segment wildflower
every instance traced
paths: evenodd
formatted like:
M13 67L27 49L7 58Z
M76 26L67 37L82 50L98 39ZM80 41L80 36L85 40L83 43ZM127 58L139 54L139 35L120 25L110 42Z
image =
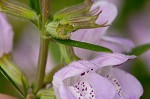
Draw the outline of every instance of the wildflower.
M135 57L133 56L128 56L121 54L113 53L115 54L106 54L94 60L88 61L82 61L74 62L67 66L62 69L55 74L53 78L53 84L55 92L56 95L58 99L139 99L143 92L143 89L141 85L136 78L126 72L115 67L111 67L114 66L119 65L125 62L129 59L131 59Z
M130 18L129 25L128 24L129 28L129 33L131 37L137 46L145 44L149 44L150 42L150 38L149 40L150 36L150 27L149 20L150 14L149 16L148 9L150 8L146 9L145 9L134 15ZM150 72L150 64L149 66L150 62L149 60L150 56L150 51L147 52L142 55L141 56L142 60L146 63L148 69Z

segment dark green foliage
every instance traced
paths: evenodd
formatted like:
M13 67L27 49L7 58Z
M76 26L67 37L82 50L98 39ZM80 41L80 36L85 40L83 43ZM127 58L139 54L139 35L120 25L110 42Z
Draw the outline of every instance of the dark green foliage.
M138 56L149 50L150 50L150 44L146 44L144 45L138 46L132 49L132 51L128 54L132 55L134 55Z
M150 82L150 73L148 69L147 70L148 66L149 65L147 65L142 61L139 59L137 59L132 68L132 74L139 80L143 87L144 91L144 92L141 98L139 99L149 99L149 98L150 86L149 88L150 84L149 86Z
M30 6L37 14L40 14L40 11L39 0L29 0Z

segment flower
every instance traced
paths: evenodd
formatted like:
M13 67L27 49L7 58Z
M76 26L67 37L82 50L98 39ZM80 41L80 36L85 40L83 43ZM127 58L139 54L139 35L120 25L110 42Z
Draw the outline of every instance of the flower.
M141 11L136 14L133 15L129 21L129 26L128 24L129 28L129 33L131 37L137 46L138 46L145 44L149 44L150 42L150 38L149 40L150 36L150 25L149 20L150 22L149 16L150 18L149 9L148 7L147 9L145 9ZM141 56L142 60L146 63L148 69L150 72L150 60L149 62L150 55L150 51L146 52L142 55Z
M106 35L106 31L107 31L109 27L107 26L108 27L104 27L92 29L82 29L74 32L72 35L71 39L77 40L94 44L103 46L109 48L115 52L127 52L131 50L134 46L133 42L127 39L116 37L108 36ZM101 24L107 22L107 24L111 24L117 15L117 11L116 7L112 4L106 1L101 0L99 1L93 0L95 1L90 10L91 11L95 9L95 8L99 8L99 11L103 11L102 12L99 16L96 21L97 24ZM78 48L74 48L75 54L82 59L88 59L93 56L91 55L98 54L97 52L82 49Z
M11 52L13 44L13 36L14 34L11 26L7 21L5 14L4 14L0 12L0 58L5 54L7 54Z
M136 78L126 72L115 67L111 67L114 66L119 65L125 62L129 59L131 59L135 57L133 56L128 56L121 54L113 53L115 54L106 54L94 60L88 61L82 61L74 62L60 70L54 75L53 80L53 84L55 92L56 95L58 99L139 99L143 92L143 89L141 85Z

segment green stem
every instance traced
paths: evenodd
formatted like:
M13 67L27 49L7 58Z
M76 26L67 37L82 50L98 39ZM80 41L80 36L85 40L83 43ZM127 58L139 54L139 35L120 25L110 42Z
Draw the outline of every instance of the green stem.
M48 40L46 39L41 38L40 45L40 50L38 62L38 68L36 81L35 86L36 84L36 91L42 87L43 86L43 82L45 74L45 70L47 61L48 49Z
M38 68L36 80L35 85L36 87L35 92L36 92L41 88L42 88L45 75L45 70L47 61L48 51L49 40L46 38L45 38L47 33L46 33L45 29L45 25L48 17L49 12L49 8L50 0L42 0L42 29L40 41L40 49L38 61Z

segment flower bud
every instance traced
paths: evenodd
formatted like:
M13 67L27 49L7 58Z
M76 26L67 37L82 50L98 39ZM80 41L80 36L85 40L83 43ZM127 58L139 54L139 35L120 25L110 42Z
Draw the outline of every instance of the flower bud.
M48 32L48 36L53 36L51 37L57 38L66 39L70 37L70 31L71 33L74 29L74 27L72 25L66 24L63 25L61 24L57 21L52 21L54 22L51 22L47 25L46 30Z

